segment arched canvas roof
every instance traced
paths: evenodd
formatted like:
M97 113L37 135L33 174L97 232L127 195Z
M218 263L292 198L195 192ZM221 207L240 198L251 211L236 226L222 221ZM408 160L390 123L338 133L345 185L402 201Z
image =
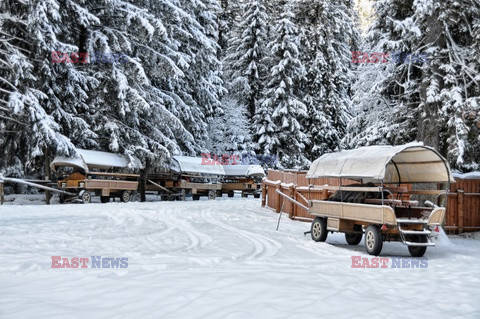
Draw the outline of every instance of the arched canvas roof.
M173 156L172 164L171 169L174 171L184 173L197 174L220 175L225 175L225 173L222 165L212 165L202 164L202 157L177 156Z
M265 176L265 172L263 168L259 165L245 165L239 164L237 165L227 165L223 166L225 173L225 175L232 176L260 176L264 177Z
M51 162L50 166L52 170L56 170L57 167L75 167L88 172L93 169L127 168L142 168L141 162L136 158L130 158L124 155L117 154L106 152L80 149L76 149L78 156L76 157L58 156Z
M435 149L425 146L420 143L411 143L406 145L396 146L367 146L352 150L347 150L335 153L325 154L313 162L306 176L307 178L326 177L336 177L369 180L374 182L383 180L386 183L440 182L454 181L452 177L448 163Z

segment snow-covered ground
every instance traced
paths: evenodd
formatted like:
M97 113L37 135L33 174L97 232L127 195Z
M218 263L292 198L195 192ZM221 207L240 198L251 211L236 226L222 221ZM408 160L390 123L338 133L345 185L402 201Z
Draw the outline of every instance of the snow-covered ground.
M480 318L480 241L478 237L468 238L441 236L436 247L427 250L428 268L391 268L353 269L351 256L369 257L362 246L347 246L341 234L328 235L327 243L316 243L302 233L309 230L309 224L282 219L279 231L275 231L278 215L267 209L260 208L260 200L232 198L213 201L203 201L57 205L0 206L0 318L104 318L109 316L131 318L304 318L341 317L447 317ZM128 268L75 268L51 268L51 256L128 258ZM407 248L400 243L385 243L381 257L401 256L409 258Z

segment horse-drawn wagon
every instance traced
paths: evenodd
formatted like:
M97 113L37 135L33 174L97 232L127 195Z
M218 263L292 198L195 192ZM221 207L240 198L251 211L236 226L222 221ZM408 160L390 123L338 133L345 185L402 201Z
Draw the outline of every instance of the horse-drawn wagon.
M223 177L221 193L227 193L229 197L234 197L234 191L241 191L242 197L248 197L248 195L252 195L256 198L260 198L261 192L261 186L262 178L265 177L265 173L263 169L260 165L227 165L223 166L226 175Z
M149 184L147 187L148 190L156 190L162 194L168 195L172 197L184 198L191 195L193 200L199 200L201 196L207 196L211 199L215 199L218 192L220 192L222 187L221 179L225 174L222 165L203 165L201 157L177 156L173 156L171 163L167 170L149 174L148 178Z
M89 203L92 198L92 194L99 195L102 203L110 202L110 198L119 197L122 202L129 202L133 193L137 191L139 175L130 173L129 170L141 168L142 166L139 160L135 158L111 153L79 149L76 149L77 157L57 156L50 164L51 169L59 174L64 175L57 181L57 187L66 192L60 194L60 203L79 200L84 203ZM67 192L75 196L65 195Z
M326 185L309 187L323 190L325 197L321 200L308 200L308 212L314 217L311 227L311 238L316 241L325 241L329 232L344 232L348 244L355 245L360 243L364 234L366 251L372 255L380 255L384 241L399 241L407 245L411 256L422 257L428 247L436 245L431 238L437 236L445 218L446 209L440 206L441 196L447 194L450 182L454 182L447 161L435 149L416 143L399 146L371 146L324 155L313 162L306 176L309 179L323 177L334 177L340 179L340 186L333 187ZM346 180L355 181L360 184L342 185ZM433 196L432 201L418 202L425 200L426 196ZM439 185L445 186L445 190L438 190ZM417 196L418 200L412 200L412 196ZM405 185L411 185L408 189Z

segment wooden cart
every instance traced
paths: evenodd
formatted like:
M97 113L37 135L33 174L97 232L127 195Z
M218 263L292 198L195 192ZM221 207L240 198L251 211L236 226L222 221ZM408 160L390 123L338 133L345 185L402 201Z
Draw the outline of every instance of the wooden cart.
M51 164L51 169L56 171L62 168L69 168L68 176L60 177L57 183L58 188L67 192L75 194L74 196L70 196L63 194L58 195L61 203L79 200L84 203L90 203L93 194L100 196L101 202L104 203L109 202L111 198L118 197L123 202L127 202L131 200L132 194L136 193L138 186L138 179L139 175L123 172L111 172L112 170L121 171L129 170L134 167L141 168L141 164L139 160L134 158L132 159L122 155L115 154L104 152L77 149L78 157L70 157L60 156L55 158Z
M240 191L242 196L243 197L247 197L252 194L254 198L260 198L261 194L261 182L263 177L265 177L265 173L263 169L260 165L225 165L224 167L225 175L222 181L222 186L220 194L227 193L229 197L234 197L234 191Z
M225 175L222 165L208 165L202 164L202 158L183 156L173 156L170 167L166 171L149 174L148 179L147 190L153 191L158 191L159 194L171 199L183 199L188 196L191 196L193 200L199 200L201 196L206 196L210 199L215 199L222 188L221 178Z
M308 179L320 177L338 177L341 182L339 187L311 185L311 189L323 189L325 196L323 200L308 200L308 208L293 200L295 204L305 207L314 218L311 227L311 236L314 241L325 241L329 232L344 232L348 244L357 246L361 241L364 234L366 251L372 255L380 255L384 241L399 241L407 245L411 256L422 257L429 246L435 246L432 238L437 236L445 218L446 208L439 206L442 196L447 194L450 182L454 182L448 163L437 151L432 148L416 143L399 146L372 146L323 155L312 164L306 176ZM420 196L434 196L437 200L427 201L423 204L410 199L411 195ZM359 181L360 185L342 186L344 179ZM429 189L440 184L447 190ZM410 190L400 185L411 184L415 190Z

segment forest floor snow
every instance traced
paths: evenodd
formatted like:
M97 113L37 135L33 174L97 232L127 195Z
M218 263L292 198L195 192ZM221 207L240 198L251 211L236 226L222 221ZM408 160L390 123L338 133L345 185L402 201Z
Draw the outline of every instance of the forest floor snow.
M166 202L51 205L5 205L0 207L0 318L50 318L54 317L77 318L103 318L109 316L128 318L298 318L394 316L399 317L447 317L480 318L480 240L477 235L468 238L440 236L436 247L427 249L428 268L392 268L392 260L387 268L352 268L352 256L373 259L366 254L363 244L348 247L342 234L330 234L326 243L316 243L302 233L309 230L311 224L292 221L283 216L279 231L275 231L278 215L260 206L260 200L232 198L213 201ZM128 259L128 268L92 268L92 262L85 268L52 268L52 255L68 258L97 256ZM381 257L399 256L411 260L405 245L398 243L385 243Z

